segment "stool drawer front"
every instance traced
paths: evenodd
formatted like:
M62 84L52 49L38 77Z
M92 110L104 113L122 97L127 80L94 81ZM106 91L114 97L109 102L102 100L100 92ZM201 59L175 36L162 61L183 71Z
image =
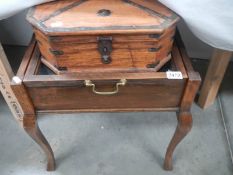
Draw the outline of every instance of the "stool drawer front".
M136 109L134 110L141 109L145 110L160 108L175 108L179 106L186 80L176 81L170 80L154 84L131 84L129 83L125 86L119 87L119 92L114 95L99 95L93 93L90 87L81 86L55 87L28 87L29 93L32 99L34 105L37 110L87 110L91 112L93 110L119 110Z

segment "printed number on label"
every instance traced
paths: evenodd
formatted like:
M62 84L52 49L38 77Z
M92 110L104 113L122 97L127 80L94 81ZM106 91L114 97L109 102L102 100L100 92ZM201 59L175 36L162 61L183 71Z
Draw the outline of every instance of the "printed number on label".
M179 71L167 71L166 74L168 79L183 79L182 73Z

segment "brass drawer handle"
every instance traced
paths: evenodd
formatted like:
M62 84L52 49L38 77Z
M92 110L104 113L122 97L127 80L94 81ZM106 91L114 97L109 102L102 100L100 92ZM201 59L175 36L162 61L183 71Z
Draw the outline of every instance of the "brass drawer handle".
M119 91L119 86L125 86L127 82L127 80L125 79L121 79L117 84L116 82L116 86L114 90L113 91L109 91L105 92L97 91L96 88L95 84L90 80L85 80L84 84L85 84L86 87L92 87L93 94L94 93L100 95L110 95L117 94Z

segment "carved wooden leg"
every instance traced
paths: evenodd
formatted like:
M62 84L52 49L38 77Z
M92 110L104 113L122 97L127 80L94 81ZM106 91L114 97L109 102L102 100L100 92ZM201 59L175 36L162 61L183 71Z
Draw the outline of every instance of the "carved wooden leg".
M22 120L23 116L23 112L22 107L21 107L10 86L10 83L13 76L14 75L10 65L4 51L2 46L0 42L0 94L1 92L3 96L11 111L17 121L19 121L20 125L21 125Z
M11 87L23 110L24 114L23 119L22 117L23 123L23 127L25 130L34 141L42 148L45 153L47 157L48 164L47 165L47 171L51 171L55 170L55 161L54 157L53 152L49 144L41 132L37 124L36 113L33 104L29 95L28 94L27 89L24 85L22 79L19 77L14 77L11 83Z
M187 134L191 129L192 127L192 116L190 112L180 112L177 114L178 124L176 130L172 139L170 142L169 147L168 145L167 151L165 156L164 167L165 170L171 170L173 169L172 162L173 153L176 147Z
M26 122L27 118L25 118L24 123L24 128L25 130L29 135L42 149L45 153L47 157L47 171L54 171L55 169L55 161L53 152L48 142L42 133L34 117L32 118L31 118L27 121Z
M173 153L176 147L182 140L192 128L192 116L190 112L191 107L193 103L195 96L200 84L201 80L199 73L195 72L192 67L192 64L186 52L184 45L180 36L179 32L178 31L175 37L176 37L176 43L180 52L182 58L187 71L188 79L187 83L186 83L185 87L181 101L179 108L179 112L177 114L178 124L175 132L173 137L170 142L165 156L164 167L165 170L172 170L172 163Z

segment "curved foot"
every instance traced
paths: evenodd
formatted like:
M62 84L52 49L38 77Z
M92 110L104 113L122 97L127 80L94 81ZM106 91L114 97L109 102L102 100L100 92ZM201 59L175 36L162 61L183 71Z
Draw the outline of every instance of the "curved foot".
M48 159L47 167L47 171L54 171L56 168L55 159L53 158L55 157L51 158L51 160ZM53 156L53 155L52 154L52 156Z
M167 161L165 157L164 166L164 170L169 171L173 170L172 159L167 158Z
M45 153L47 157L47 171L54 171L55 169L55 161L53 152L48 142L40 130L40 129L36 123L35 121L29 123L32 123L28 126L23 125L25 130L28 134L42 149Z
M190 112L180 112L177 114L178 124L176 130L172 139L170 142L169 147L168 145L167 151L165 156L164 167L165 170L172 170L173 168L172 163L172 159L173 153L176 147L187 134L191 129L192 127L192 116Z

